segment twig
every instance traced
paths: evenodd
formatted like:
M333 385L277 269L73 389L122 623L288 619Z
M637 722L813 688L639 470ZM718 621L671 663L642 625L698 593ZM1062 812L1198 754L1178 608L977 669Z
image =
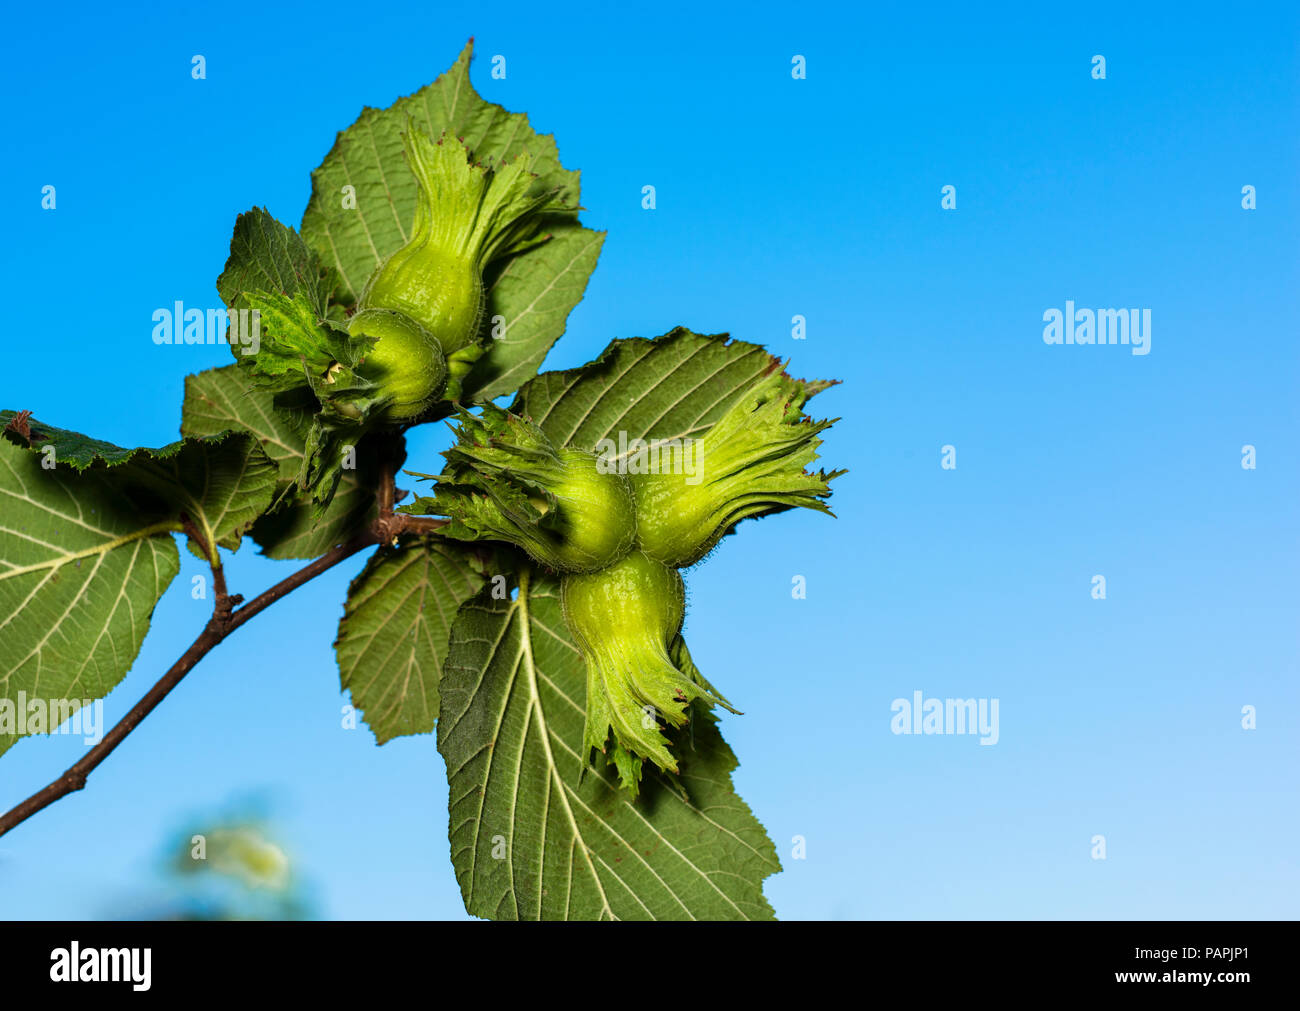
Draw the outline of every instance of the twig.
M435 532L448 524L449 520L429 517L404 514L396 514L400 522L400 533L419 534L426 534Z
M391 542L403 533L420 535L432 533L447 524L447 520L394 513L395 469L390 466L384 469L376 494L377 516L371 529L334 548L245 604L241 595L228 595L222 563L190 518L182 514L182 529L209 561L213 576L214 612L200 635L149 691L80 761L51 783L0 817L0 836L67 794L83 789L90 773L137 727L203 657L241 625L296 588L368 546Z
M203 657L237 628L288 593L352 555L378 542L376 531L367 531L344 544L337 546L242 606L230 609L243 598L226 595L224 577L220 565L213 566L216 600L213 614L203 631L188 649L137 704L82 758L57 779L0 817L0 836L67 794L83 789L89 775L153 710Z
M382 543L391 543L401 534L425 535L435 532L447 524L449 520L393 512L396 499L395 468L391 463L383 468L376 493L377 507L376 531Z

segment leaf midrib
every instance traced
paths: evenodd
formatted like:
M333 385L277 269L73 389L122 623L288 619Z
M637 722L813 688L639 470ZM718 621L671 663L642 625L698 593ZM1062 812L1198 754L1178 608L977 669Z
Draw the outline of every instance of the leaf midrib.
M521 654L526 663L529 706L536 710L539 723L540 737L545 751L548 768L548 779L553 779L557 787L575 840L581 850L601 898L602 912L607 913L612 920L620 919L612 912L601 878L592 862L591 855L569 803L566 785L559 777L558 768L550 747L550 730L541 706L537 685L537 675L531 637L531 618L528 606L528 597L530 585L530 573L526 570L520 574L516 607L522 616L521 629ZM538 888L540 893L542 883L539 876ZM516 784L519 777L516 771Z

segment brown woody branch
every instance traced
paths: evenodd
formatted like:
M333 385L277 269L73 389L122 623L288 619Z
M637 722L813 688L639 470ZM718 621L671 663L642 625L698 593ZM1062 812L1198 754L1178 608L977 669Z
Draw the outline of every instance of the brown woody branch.
M446 521L393 513L395 490L392 470L385 472L377 492L377 516L371 528L329 551L248 602L239 595L228 595L223 567L189 517L182 516L182 528L211 562L215 599L213 613L200 635L146 695L81 759L56 780L0 816L0 836L64 796L85 788L87 778L181 681L198 662L240 626L289 593L340 562L372 545L390 542L402 534L427 534L444 525Z

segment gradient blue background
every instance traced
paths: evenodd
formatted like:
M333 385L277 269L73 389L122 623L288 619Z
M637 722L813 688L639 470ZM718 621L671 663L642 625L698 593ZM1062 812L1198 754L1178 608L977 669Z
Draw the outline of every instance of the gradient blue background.
M610 232L598 270L547 367L579 365L617 336L656 335L679 323L767 344L801 375L844 379L814 406L843 418L826 440L824 461L851 469L834 490L839 519L796 514L748 525L690 578L689 637L700 667L746 711L723 726L741 761L735 783L775 839L786 867L765 889L782 918L1113 917L1294 917L1300 908L1297 645L1297 159L1300 16L1292 3L1235 6L1088 4L1076 12L934 4L878 11L847 4L580 6L504 2L469 4L28 5L8 11L0 90L6 97L1 266L7 289L0 404L127 446L176 438L184 374L228 362L224 348L153 346L150 312L175 300L211 307L235 215L257 203L296 225L309 194L309 173L364 104L384 106L436 77L476 35L475 87L557 137L564 164L582 169L585 222ZM445 770L430 736L375 747L368 731L343 732L332 637L356 559L319 579L231 638L73 795L0 841L0 917L109 916L148 886L162 846L190 815L264 795L323 916L464 917L448 855ZM123 714L198 631L209 606L188 596L196 561L187 556L133 671L105 703L110 721ZM1151 308L1154 349L1044 346L1041 313L1065 303ZM1000 698L1001 741L890 734L891 699L925 695ZM79 738L24 740L0 762L0 808L19 801L80 757ZM244 548L228 562L232 589L253 593L291 571ZM444 435L432 429L411 437L411 461L428 469ZM941 445L957 446L958 470L940 469ZM940 210L942 185L957 186L958 210ZM57 185L57 211L39 209L44 184ZM1258 470L1239 466L1244 443L1258 447ZM790 339L793 314L808 317L807 340ZM207 57L207 80L190 79L192 54ZM641 210L642 185L657 186L658 209ZM1090 598L1094 573L1108 578L1108 600ZM1089 858L1093 835L1107 837L1108 860ZM790 79L794 53L807 56L807 80ZM490 79L495 53L508 57L508 79ZM1258 730L1240 729L1245 704L1258 707ZM1240 208L1244 184L1257 186L1258 210ZM1108 58L1106 81L1089 76L1094 53ZM807 577L807 600L790 598L794 574ZM793 836L806 838L806 860L789 859Z

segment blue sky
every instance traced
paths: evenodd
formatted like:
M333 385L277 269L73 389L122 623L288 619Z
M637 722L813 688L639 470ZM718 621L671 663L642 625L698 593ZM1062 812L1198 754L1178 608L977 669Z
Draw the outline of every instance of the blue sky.
M610 231L599 267L547 368L586 362L614 337L659 334L678 324L764 343L801 375L844 380L813 405L842 419L825 440L824 461L851 471L835 485L837 518L789 514L746 526L690 577L690 648L702 669L745 713L722 724L741 761L735 783L775 839L786 868L765 890L782 918L1113 917L1294 917L1300 907L1297 644L1297 169L1300 13L1290 3L1241 8L1091 3L1076 10L838 4L660 5L626 9L491 4L89 6L53 3L11 11L3 62L8 157L1 162L8 341L0 404L124 445L158 445L176 438L184 374L228 362L222 347L155 347L150 316L159 305L213 305L235 215L257 204L296 224L310 192L309 173L364 104L384 106L433 79L476 36L475 87L556 137L564 164L582 170L585 223ZM430 736L375 747L367 731L341 732L332 636L356 559L312 583L225 642L76 794L0 840L0 917L99 917L147 887L163 847L189 819L262 797L326 917L464 917L448 856L445 771ZM116 720L186 646L207 616L187 590L198 563L186 557L134 669L104 707ZM1044 344L1043 313L1066 304L1151 309L1152 349ZM891 734L891 701L924 696L999 699L999 739ZM68 737L23 741L0 761L0 808L24 798L78 758L82 745ZM228 564L233 589L254 592L291 571L244 548ZM444 436L431 429L409 437L412 467L427 470ZM507 56L507 80L490 79L490 56ZM193 54L206 56L207 80L190 79ZM57 210L40 209L45 184L57 185ZM807 317L807 339L790 338L794 314ZM807 79L791 79L793 55L807 58ZM645 184L657 187L656 210L640 207ZM939 206L944 185L956 187L956 210ZM806 577L807 599L791 599L793 576ZM942 446L955 446L957 469L941 468ZM1245 444L1256 447L1257 469L1240 466ZM1091 859L1095 835L1106 836L1106 860Z

